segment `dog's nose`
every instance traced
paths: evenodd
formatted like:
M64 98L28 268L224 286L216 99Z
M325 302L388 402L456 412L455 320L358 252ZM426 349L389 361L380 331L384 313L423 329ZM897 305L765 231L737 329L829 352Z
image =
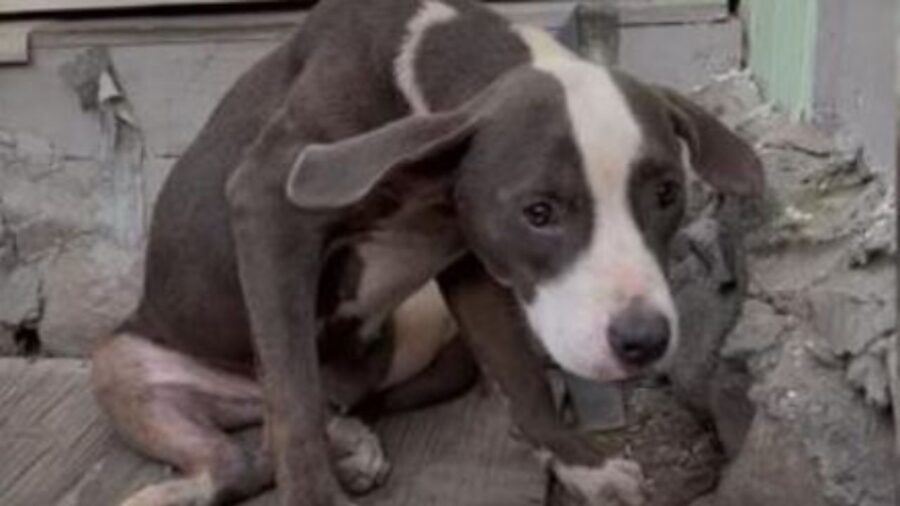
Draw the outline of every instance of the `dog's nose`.
M631 304L624 310L615 315L610 323L608 331L610 343L613 351L622 362L631 366L645 366L661 358L666 352L670 338L670 326L667 317L657 310L648 307L644 304Z

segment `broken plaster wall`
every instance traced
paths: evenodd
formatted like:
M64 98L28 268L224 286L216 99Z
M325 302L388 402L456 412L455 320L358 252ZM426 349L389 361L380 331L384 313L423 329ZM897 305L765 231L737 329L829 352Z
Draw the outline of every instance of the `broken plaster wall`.
M97 149L92 158L65 155L46 139L21 131L0 131L0 188L0 213L4 227L0 245L3 256L0 289L0 344L5 351L29 354L43 351L55 355L83 355L89 337L106 331L134 303L139 267L137 251L145 234L144 175L144 138L119 84L106 50L90 49L60 67L60 78L70 86L84 113L96 121L99 131Z
M81 44L36 36L29 65L0 67L0 355L35 354L50 356L86 356L93 340L113 329L136 303L141 287L143 248L151 207L162 181L186 141L197 131L219 96L242 70L278 41L271 35L238 44L189 40L179 46L101 39L102 44Z
M735 328L719 341L690 344L702 353L682 356L674 381L687 401L709 417L717 429L730 461L715 492L696 502L693 506L791 506L892 506L896 504L894 438L888 360L896 334L896 201L893 178L866 165L857 145L849 147L808 126L791 122L762 101L750 78L735 73L700 91L694 97L756 145L768 177L766 197L742 218L752 225L745 237L747 299Z

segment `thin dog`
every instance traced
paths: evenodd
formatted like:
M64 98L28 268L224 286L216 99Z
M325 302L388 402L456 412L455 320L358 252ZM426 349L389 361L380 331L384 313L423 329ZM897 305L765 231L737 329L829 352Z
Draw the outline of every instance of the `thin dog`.
M703 110L672 91L644 84L614 69L583 61L538 29L517 26L476 2L465 0L323 0L291 37L238 79L169 175L155 208L148 248L144 294L136 311L113 334L99 341L92 360L95 394L119 431L144 453L178 467L185 476L148 487L126 500L128 506L222 504L251 496L277 482L282 505L331 506L351 504L346 492L362 492L382 482L388 469L375 436L345 414L363 405L392 409L415 406L456 394L473 381L473 358L508 400L514 424L560 480L593 504L642 504L640 469L633 462L595 450L583 436L559 423L543 373L543 353L571 372L596 380L615 380L662 366L678 344L678 319L664 271L667 245L682 218L689 170L722 192L756 196L764 186L760 164L750 147ZM240 447L226 432L265 421L265 446L252 452ZM684 145L690 156L690 168L681 161Z

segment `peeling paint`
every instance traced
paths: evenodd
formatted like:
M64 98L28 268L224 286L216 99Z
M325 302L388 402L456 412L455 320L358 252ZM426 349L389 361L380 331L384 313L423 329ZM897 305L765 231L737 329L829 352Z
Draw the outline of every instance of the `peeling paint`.
M115 73L113 63L108 52L102 48L92 48L61 67L60 74L77 94L82 108L86 111L96 112L101 126L102 138L100 164L105 176L101 189L105 196L100 214L111 236L124 247L137 247L145 235L144 177L143 172L145 153L143 133Z

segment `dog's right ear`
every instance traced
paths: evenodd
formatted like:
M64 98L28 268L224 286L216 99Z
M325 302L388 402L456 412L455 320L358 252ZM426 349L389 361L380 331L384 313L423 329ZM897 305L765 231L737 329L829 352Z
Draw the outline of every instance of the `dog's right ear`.
M763 167L761 162L751 146L736 134L730 130L711 114L673 90L662 87L656 87L657 95L662 98L670 114L676 134L687 142L689 147L693 166L700 176L714 187L728 193L747 196L760 196L765 187Z
M331 144L312 144L302 150L288 176L286 191L288 199L296 205L305 209L328 210L350 206L361 201L383 180L392 172L433 159L461 146L467 141L474 129L474 121L464 111L409 116L367 133Z

